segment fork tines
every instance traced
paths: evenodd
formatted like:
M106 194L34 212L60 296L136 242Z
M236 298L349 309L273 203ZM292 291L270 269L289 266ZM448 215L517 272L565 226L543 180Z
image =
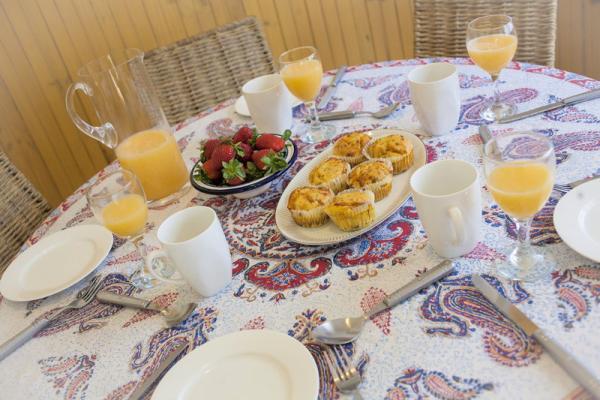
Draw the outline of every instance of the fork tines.
M102 283L102 278L99 274L90 280L89 284L78 293L77 297L81 298L87 301L88 300L94 297L99 290Z

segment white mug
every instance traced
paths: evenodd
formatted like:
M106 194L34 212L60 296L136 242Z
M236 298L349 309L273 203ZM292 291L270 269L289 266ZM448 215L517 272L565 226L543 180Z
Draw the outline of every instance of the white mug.
M173 214L163 221L158 230L157 237L162 246L166 251L170 260L177 270L194 290L204 297L209 297L216 294L230 283L232 279L232 262L229 247L220 223L214 210L208 207L198 206L184 209ZM155 251L147 256L152 260L160 255L161 251ZM178 281L161 278L153 273L158 279L173 282Z
M242 93L245 99L251 116L259 133L281 133L292 126L292 113L293 99L279 74L271 74L258 77L251 80L242 86Z
M478 181L478 174L476 168L470 163L460 160L439 160L421 167L410 177L410 184L419 217L426 231L430 244L438 255L447 258L454 258L471 252L481 238L482 210L481 188Z
M411 99L416 114L424 130L431 135L437 136L449 133L456 127L460 114L460 101L458 73L455 66L448 63L432 63L415 68L409 72L407 79L409 84Z

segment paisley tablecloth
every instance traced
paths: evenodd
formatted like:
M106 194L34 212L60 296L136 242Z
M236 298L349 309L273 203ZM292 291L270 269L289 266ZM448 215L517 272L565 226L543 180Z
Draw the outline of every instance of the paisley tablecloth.
M170 349L180 343L189 343L188 351L216 337L244 329L275 329L306 343L317 362L321 378L320 400L339 398L317 347L309 342L309 329L329 318L360 314L397 288L440 261L427 244L426 237L411 199L375 230L338 246L308 247L287 241L277 230L273 215L281 192L294 174L329 143L310 145L300 144L300 158L290 171L261 196L246 200L212 197L191 191L177 204L151 212L149 226L152 233L165 217L181 207L203 204L217 210L231 248L235 274L232 284L213 298L201 299L186 285L162 285L139 293L127 282L127 272L137 261L131 245L118 241L96 273L103 275L103 286L115 292L142 296L164 305L191 300L199 301L197 309L185 323L167 330L158 315L94 302L84 308L67 312L19 350L0 363L0 399L124 399L151 372ZM484 189L483 238L472 253L455 260L455 273L392 310L380 314L369 323L359 341L343 348L357 363L365 380L360 389L366 399L564 399L585 398L584 392L561 370L536 342L492 308L472 286L471 273L480 273L591 370L600 376L600 266L575 253L562 242L553 228L552 210L563 193L555 190L543 211L536 217L532 234L535 244L546 247L557 259L558 267L546 281L535 283L512 283L496 276L493 262L502 256L497 249L514 241L514 228ZM407 71L429 60L405 60L350 67L326 110L374 110L397 101L401 107L384 121L365 118L336 122L339 132L380 127L419 129L405 79ZM600 99L550 112L516 123L493 127L499 131L528 128L552 138L557 150L557 183L568 182L600 171ZM467 59L443 59L457 65L460 75L462 106L459 126L449 135L433 138L423 137L429 159L461 158L481 167L481 144L477 132L484 99L492 90L486 75ZM501 76L502 96L525 110L600 86L600 82L561 70L514 62ZM197 159L199 140L231 133L251 120L234 115L232 99L178 126L176 134L189 166ZM0 343L39 317L70 300L81 287L81 283L60 294L29 303L16 303L0 298ZM55 231L83 223L94 223L94 216L83 197L86 184L50 214L26 246ZM304 115L303 108L295 110L296 124ZM114 163L99 174L117 168Z

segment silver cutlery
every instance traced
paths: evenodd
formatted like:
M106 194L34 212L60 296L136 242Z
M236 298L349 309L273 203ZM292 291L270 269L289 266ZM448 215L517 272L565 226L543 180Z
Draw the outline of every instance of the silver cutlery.
M183 305L173 305L166 308L162 308L156 305L150 300L143 299L130 296L121 295L107 291L99 291L96 297L100 302L119 305L132 308L148 310L159 312L164 318L168 327L172 327L187 319L193 312L197 305L194 303L190 303Z
M517 325L529 336L533 336L544 348L550 355L571 377L585 388L595 398L600 399L600 380L589 371L561 346L551 338L531 320L479 275L473 274L472 279L475 286L500 312Z
M0 347L0 361L1 361L28 341L44 328L62 312L68 309L79 309L90 303L94 298L99 290L102 283L101 276L98 275L93 278L86 287L79 291L75 299L65 306L62 307L55 310L49 318L41 318L36 321L4 343Z
M361 400L363 399L357 387L361 384L362 379L358 371L354 366L345 353L343 349L335 350L335 346L332 348L328 346L322 346L324 349L324 357L333 378L336 386L342 393L352 393L355 400Z
M134 392L129 396L129 400L138 400L142 398L145 393L163 373L166 369L172 365L174 360L185 350L188 348L187 344L181 344L174 349L162 360L158 366L144 381L139 383Z
M531 110L502 118L497 121L497 123L506 123L519 120L545 112L566 106L572 105L595 99L600 97L600 88L579 94L557 101L557 102L538 107Z
M347 66L342 66L337 70L336 74L328 87L323 95L320 99L317 104L317 109L321 109L325 107L334 93L336 89L338 84L341 80L346 71Z
M350 110L319 113L318 116L321 121L348 119L350 119L359 116L368 116L379 119L387 117L395 111L400 103L396 102L392 104L383 108L378 111L373 112L369 111L352 111Z
M389 308L396 306L420 290L430 285L436 281L450 274L453 270L452 262L449 260L445 260L385 298L371 310L361 316L341 318L327 321L313 329L311 333L313 338L322 343L333 345L338 345L348 343L357 339L360 334L365 323L373 316Z

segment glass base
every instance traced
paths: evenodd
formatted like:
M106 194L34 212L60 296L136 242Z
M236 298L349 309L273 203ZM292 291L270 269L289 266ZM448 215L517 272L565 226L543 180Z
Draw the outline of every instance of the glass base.
M150 209L159 209L169 205L175 202L188 193L192 185L188 182L182 186L180 190L170 195L160 199L154 200L149 200L147 204Z
M302 125L298 133L299 139L306 143L315 143L323 141L332 139L335 135L337 131L335 125L325 124L321 123L318 128L314 128L310 125Z
M524 254L519 252L517 247L511 247L502 251L506 256L506 260L499 262L496 268L498 273L505 278L518 281L533 282L548 279L550 278L550 272L555 268L556 263L553 257L541 248L530 247L530 251L528 251Z
M517 107L513 104L498 102L500 103L493 103L489 105L483 110L481 111L480 116L485 120L490 122L494 122L506 117L513 115L517 112Z
M129 280L131 284L135 287L139 289L150 289L156 286L156 280L150 275L146 273L140 273L139 268L130 276Z

